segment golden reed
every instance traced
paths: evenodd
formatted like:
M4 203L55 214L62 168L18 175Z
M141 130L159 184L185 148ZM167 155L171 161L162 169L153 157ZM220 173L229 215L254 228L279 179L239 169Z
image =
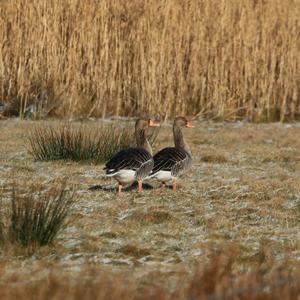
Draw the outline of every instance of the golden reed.
M217 118L246 118L253 121L293 120L300 116L300 0L294 0L146 0L101 0L54 0L10 0L0 2L0 100L6 101L19 100L22 108L35 101L43 101L46 95L53 105L52 113L58 116L73 116L84 115L98 117L113 115L135 115L141 113L159 114L166 117L180 114L201 115Z

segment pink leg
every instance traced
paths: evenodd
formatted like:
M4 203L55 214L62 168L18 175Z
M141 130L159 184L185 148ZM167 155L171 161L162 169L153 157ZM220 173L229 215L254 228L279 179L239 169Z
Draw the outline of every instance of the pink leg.
M177 183L176 179L174 179L172 185L174 193L175 192L177 187Z
M119 182L118 187L118 196L121 196L122 194L122 186Z
M142 181L140 180L138 180L138 192L142 192Z

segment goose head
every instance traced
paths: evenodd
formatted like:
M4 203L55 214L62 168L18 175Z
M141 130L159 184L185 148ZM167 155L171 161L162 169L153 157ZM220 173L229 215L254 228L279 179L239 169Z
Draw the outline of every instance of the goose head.
M189 128L193 128L194 127L190 121L188 121L185 117L179 116L181 117L177 117L174 121L174 126L183 127Z
M146 128L151 127L156 127L160 126L160 124L155 122L153 119L138 119L136 122L135 126L136 130L146 130Z

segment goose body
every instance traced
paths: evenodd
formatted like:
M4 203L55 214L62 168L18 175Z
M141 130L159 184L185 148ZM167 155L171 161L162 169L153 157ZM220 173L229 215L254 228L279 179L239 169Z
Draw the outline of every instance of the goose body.
M150 178L154 178L164 183L169 181L173 181L173 190L176 190L176 184L177 178L181 176L187 172L191 167L192 163L192 159L190 150L188 146L183 137L180 127L184 126L190 128L193 126L183 117L179 117L175 119L173 127L173 131L175 147L168 147L161 150L153 156L154 162L154 166L149 176Z
M147 177L151 171L154 165L154 161L152 155L152 150L150 145L146 137L145 132L146 127L155 127L160 125L155 123L151 120L146 120L140 119L136 122L135 131L137 143L137 148L130 148L122 150L115 154L106 164L104 168L105 176L112 177L119 182L118 189L118 193L121 194L122 187L127 184L134 182L136 179L138 182L138 191L142 191L142 183L143 179Z
M108 177L113 177L119 182L123 184L127 184L131 183L136 180L142 180L148 176L154 165L154 161L150 153L146 150L142 148L130 148L119 151L110 161L108 161L104 169L106 171L105 174Z
M183 174L190 169L192 163L192 159L189 153L184 150L185 149L173 147L169 147L161 150L153 157L154 161L154 166L150 174L150 177L153 177L160 181L165 182L173 180L179 177Z

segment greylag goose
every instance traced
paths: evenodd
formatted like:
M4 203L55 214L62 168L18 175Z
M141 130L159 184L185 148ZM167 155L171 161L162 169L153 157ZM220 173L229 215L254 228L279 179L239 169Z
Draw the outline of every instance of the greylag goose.
M137 119L135 126L135 131L137 146L136 148L130 148L122 150L115 154L106 164L104 168L105 172L105 176L112 177L118 181L118 194L120 195L122 191L122 187L127 184L131 183L136 180L138 181L138 191L141 192L142 190L142 180L148 176L154 165L152 154L152 149L146 136L146 131L145 133L147 127L156 127L160 125L149 119Z
M174 141L175 147L168 147L161 150L153 156L154 162L154 167L150 173L149 178L155 178L160 181L164 184L168 181L172 181L173 190L176 191L177 178L182 175L190 169L192 162L191 152L189 147L184 138L181 127L193 128L192 124L184 117L177 117L174 121L173 127L173 131Z

